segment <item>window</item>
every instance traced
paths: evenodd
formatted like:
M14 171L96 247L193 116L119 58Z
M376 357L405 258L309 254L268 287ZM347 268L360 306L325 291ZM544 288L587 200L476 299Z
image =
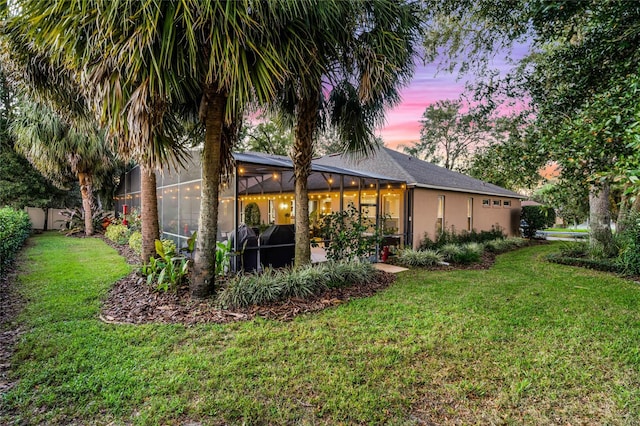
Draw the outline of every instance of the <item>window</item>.
M490 199L483 199L482 202L482 206L485 207L489 207L490 205Z
M503 201L503 207L511 207L512 203L510 200L507 200Z
M437 214L436 227L436 231L439 232L443 231L444 227L444 217L445 201L445 197L443 196L438 196Z
M467 208L467 231L471 231L473 226L473 199L471 196L469 199L468 197Z
M493 200L493 206L496 207L500 207L501 205L501 200Z
M268 222L272 224L276 222L276 217L275 200L269 198L268 203Z

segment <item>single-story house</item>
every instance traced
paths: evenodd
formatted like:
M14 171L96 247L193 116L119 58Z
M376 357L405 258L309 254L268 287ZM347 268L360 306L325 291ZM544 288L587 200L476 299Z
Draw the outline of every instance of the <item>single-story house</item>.
M505 189L435 165L387 148L381 148L375 154L357 162L344 155L328 155L314 160L309 181L309 209L312 226L323 216L343 209L352 204L400 245L417 247L425 236L433 237L442 228L457 232L474 230L481 231L498 227L509 235L518 235L521 195ZM258 153L236 153L235 158L235 172L223 186L219 202L219 239L225 239L244 222L245 207L250 203L258 204L261 223L281 225L295 223L294 187L292 162L288 157ZM187 238L197 229L200 204L200 160L197 154L180 173L166 171L158 177L158 204L162 235L184 245ZM138 168L125 173L115 198L117 211L136 209L140 203L140 177Z

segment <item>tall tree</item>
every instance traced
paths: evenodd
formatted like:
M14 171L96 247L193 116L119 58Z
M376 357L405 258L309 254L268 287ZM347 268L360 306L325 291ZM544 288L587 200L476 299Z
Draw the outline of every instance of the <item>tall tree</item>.
M22 209L27 206L44 208L65 206L65 191L59 190L31 166L25 158L14 150L14 139L9 130L9 126L13 118L17 99L15 91L10 85L4 72L0 68L0 206L7 205L17 209Z
M17 110L19 114L11 114L11 130L15 137L15 149L27 157L34 166L56 184L65 185L67 179L72 176L79 180L85 221L85 232L90 236L93 232L93 195L94 179L98 180L98 187L107 182L107 175L114 172L116 165L104 139L104 134L97 127L90 113L75 76L59 62L54 61L46 52L36 50L24 33L11 25L4 14L0 26L0 52L2 72L12 86L34 101L25 100Z
M407 146L403 148L406 153L421 159L441 165L447 169L461 171L466 169L470 157L476 149L481 147L488 138L490 129L487 116L482 109L470 110L466 113L462 111L463 105L461 100L440 100L426 108L421 121L421 131L420 141L412 146Z
M310 174L315 141L319 130L327 123L336 129L343 152L366 155L376 150L377 144L373 129L382 122L384 108L397 102L399 98L397 89L412 76L414 47L418 26L416 6L405 2L379 0L367 2L319 2L303 22L306 36L302 57L289 65L293 71L281 89L281 94L275 108L293 123L295 136L292 158L294 166L296 215L295 266L310 263L309 200L307 181Z
M44 175L59 185L66 185L73 176L79 183L84 213L85 235L93 235L94 188L99 186L113 174L115 166L115 159L106 145L103 134L96 128L90 129L78 129L61 120L54 112L47 108L30 102L23 102L16 117L11 124L11 130L16 140L15 147L21 153Z
M243 124L240 131L239 140L237 148L240 151L252 151L287 156L293 143L293 134L289 128L286 128L271 120L263 121L256 124Z
M490 50L495 43L510 43L518 37L528 36L533 47L531 55L527 58L528 70L518 82L524 96L529 96L536 111L536 126L540 132L540 149L549 152L551 158L561 163L563 172L592 189L592 199L605 196L606 188L620 171L620 164L625 165L624 175L635 177L629 170L637 170L640 163L640 155L628 149L637 146L638 132L636 102L629 102L633 97L628 95L636 91L640 56L640 4L621 0L549 1L545 0L505 2L454 0L435 6L435 15L443 13L439 22L450 29L442 40L434 36L435 45L446 41L453 51L466 44L457 41L469 39L468 34L456 30L444 16L451 12L456 12L454 21L470 23L481 35L470 46L480 46ZM606 244L610 241L607 224L602 223L595 226L603 231L594 233L592 242ZM595 208L605 208L608 202L590 203ZM594 218L606 218L607 214L597 214L594 210ZM484 38L488 43L476 42Z

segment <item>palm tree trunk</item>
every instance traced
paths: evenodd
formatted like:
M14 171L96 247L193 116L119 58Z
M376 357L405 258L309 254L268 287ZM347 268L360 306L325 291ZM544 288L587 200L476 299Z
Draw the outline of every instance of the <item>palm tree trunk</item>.
M85 229L85 235L90 236L94 234L93 219L93 182L91 173L78 172L78 177L84 213Z
M215 290L215 262L218 219L218 203L221 168L222 134L227 97L223 94L208 89L202 101L207 103L201 110L204 114L204 122L206 131L202 156L202 167L201 200L197 239L192 280L190 290L192 297L202 298L212 294Z
M313 138L318 118L318 97L311 96L300 102L296 120L294 148L292 160L294 168L295 188L295 249L294 266L298 267L311 263L309 210L308 179L310 174L313 151Z
M141 226L142 242L142 252L141 254L143 263L148 263L150 258L156 256L155 241L160 236L157 203L156 178L155 171L151 168L144 166L140 166L141 178L141 212L142 222Z
M610 188L608 183L604 183L599 187L591 187L589 194L590 220L590 245L594 252L599 253L607 257L613 254L613 238L610 226L611 217L609 196L610 194Z

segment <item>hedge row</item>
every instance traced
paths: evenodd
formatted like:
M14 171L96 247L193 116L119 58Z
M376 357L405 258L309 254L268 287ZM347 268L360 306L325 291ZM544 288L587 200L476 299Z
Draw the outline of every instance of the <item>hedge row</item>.
M0 210L0 274L3 274L12 261L22 245L31 232L31 223L28 215L25 211L20 211L5 207Z
M561 264L571 266L575 266L590 269L608 272L620 273L624 273L624 267L615 261L610 259L599 259L581 258L564 256L560 254L552 254L547 256L547 260L553 263Z

